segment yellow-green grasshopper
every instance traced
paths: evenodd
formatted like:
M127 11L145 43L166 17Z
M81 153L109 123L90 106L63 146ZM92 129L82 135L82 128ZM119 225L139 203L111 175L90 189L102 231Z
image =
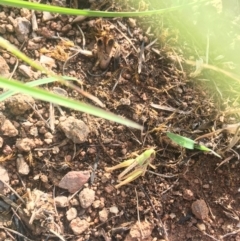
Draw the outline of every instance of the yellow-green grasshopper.
M121 182L114 187L118 188L122 186L131 182L140 176L144 176L147 169L148 165L155 169L155 167L151 163L154 159L156 155L156 151L152 148L146 150L140 155L133 159L130 159L126 160L119 164L112 167L107 167L106 166L105 171L109 172L113 172L112 171L120 168L127 167L118 177L118 181ZM130 172L132 169L136 169L134 171Z

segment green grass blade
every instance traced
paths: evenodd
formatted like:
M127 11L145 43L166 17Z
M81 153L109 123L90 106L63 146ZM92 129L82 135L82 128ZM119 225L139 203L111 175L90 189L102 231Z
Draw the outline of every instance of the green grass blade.
M54 103L65 107L70 108L90 114L96 116L112 121L128 126L133 128L142 129L142 127L138 124L132 121L125 119L114 114L103 110L85 103L77 101L64 97L60 96L44 90L34 87L27 86L20 82L15 80L9 80L5 78L1 77L0 78L0 87L10 89L14 91L23 93L31 96L37 99Z
M30 86L32 87L46 84L54 82L59 80L59 78L53 77L48 77L50 78L45 78L32 81L25 84L25 85ZM0 102L3 101L9 97L17 93L18 92L11 90L9 90L5 92L0 95ZM63 79L66 80L78 80L75 78L66 76L62 76Z
M167 135L171 140L179 145L188 149L194 149L195 142L192 140L188 138L175 134L168 132Z
M75 15L79 15L93 17L129 17L144 16L148 16L154 14L162 14L167 13L178 10L181 8L192 5L196 5L196 3L197 2L192 2L188 4L173 7L164 9L152 10L148 11L130 12L107 12L99 11L83 10L79 10L54 6L43 4L34 3L29 1L15 0L1 0L0 3L2 5L10 6L14 7L31 9L40 11L44 11L63 14ZM210 1L208 0L199 0L197 3L200 3Z
M45 73L49 75L54 75L50 73L49 72L46 68L45 68L30 58L28 57L9 42L1 37L0 38L0 45L3 49L4 48L13 54L17 57L21 59L27 63L34 68ZM1 3L1 0L0 1Z

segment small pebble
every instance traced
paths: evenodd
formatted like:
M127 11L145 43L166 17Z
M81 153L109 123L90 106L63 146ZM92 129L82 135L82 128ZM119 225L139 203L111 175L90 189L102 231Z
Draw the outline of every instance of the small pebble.
M112 193L115 189L114 188L112 185L107 185L104 189L108 194Z
M11 122L7 119L5 119L1 126L0 130L4 136L6 136L13 137L18 135L18 131Z
M172 219L176 218L176 214L175 213L171 213L170 212L169 217Z
M67 120L61 121L59 126L65 134L67 138L71 139L75 144L79 144L87 141L87 138L90 131L87 125L82 121L71 116L66 119Z
M99 211L99 218L101 222L106 222L108 220L108 216L109 212L105 207L103 210Z
M81 234L88 229L90 225L86 220L82 220L78 217L74 219L70 222L70 225L69 225L75 235L79 235Z
M183 193L183 197L185 200L189 200L190 201L194 199L194 195L192 191L189 189L184 189Z
M206 227L204 223L197 223L197 226L200 231L206 231Z
M91 206L94 201L95 197L95 191L91 189L87 188L85 188L80 192L79 196L79 200L82 207L83 208L87 208Z
M151 236L152 232L153 229L155 225L152 224L152 223L145 221L140 222L139 224L138 220L136 223L132 225L128 235L127 236L125 240L144 240L140 237L142 237L142 232L144 235L145 240L152 240Z
M52 139L44 139L44 142L47 144L51 144L52 143Z
M73 206L79 206L79 200L78 202L77 198L73 198L69 200L69 203Z
M28 138L24 138L22 139L18 139L16 142L16 147L21 151L28 152L32 150L33 147L34 149L35 145L35 144L33 140Z
M30 171L29 165L27 163L24 158L21 154L18 154L18 157L16 161L17 170L19 174L24 175L28 175Z
M36 126L32 126L29 131L29 134L35 137L39 136L38 135L38 128Z
M21 94L17 94L17 95L12 96L7 99L5 103L6 105L6 106L12 114L18 116L16 115L21 115L25 113L26 111L31 109L31 106L34 106L35 101L34 100L31 96Z
M70 171L65 175L59 183L58 185L60 188L67 189L70 193L74 193L79 190L79 189L83 187L83 185L87 182L90 177L90 175L89 171Z
M204 220L202 219L207 219L208 217L209 210L205 201L201 199L200 200L196 200L196 201L192 203L191 210L192 208L192 213L199 219Z
M210 185L208 184L204 184L203 187L205 189L209 189L210 187Z
M99 200L95 200L92 205L94 209L95 208L96 209L100 207L101 203L101 201Z
M16 17L18 18L14 19L14 27L18 41L22 42L20 43L24 42L25 38L27 37L31 30L31 24L29 20L24 17Z
M195 178L194 183L198 184L200 182L198 181L200 180L196 179Z
M65 196L58 196L54 198L55 203L57 207L67 207L68 205L68 198Z
M50 132L46 132L44 135L45 138L48 139L52 139L53 137L53 136Z
M29 79L32 79L33 77L33 72L30 67L22 64L23 65L21 65L18 67L18 71L25 77Z
M1 56L0 57L0 75L1 75L6 78L8 78L10 74L9 69L10 71L10 69L5 59Z
M107 172L103 174L101 178L101 182L104 183L108 182L111 178L111 173L107 173Z
M67 220L70 221L77 217L77 209L72 207L72 208L69 209L66 213Z
M128 22L129 26L133 28L136 27L136 19L130 18L129 17Z
M113 207L110 207L109 211L114 214L116 215L116 213L117 215L119 211L117 207L115 206L111 206Z

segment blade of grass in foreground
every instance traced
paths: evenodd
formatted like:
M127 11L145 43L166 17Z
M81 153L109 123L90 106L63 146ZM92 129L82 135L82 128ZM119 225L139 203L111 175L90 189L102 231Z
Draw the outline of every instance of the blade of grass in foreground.
M53 77L48 77L50 78L45 78L32 81L25 84L25 85L30 86L32 87L46 84L54 82L59 80L59 78ZM0 102L3 101L9 97L17 93L18 92L11 90L9 90L5 92L0 95ZM77 80L76 78L72 77L64 76L60 76L65 80Z
M3 5L21 8L26 8L40 11L44 11L63 14L75 15L79 15L93 17L129 17L144 16L148 16L154 14L163 14L178 10L181 8L192 5L195 5L200 3L210 1L208 0L198 0L197 3L193 2L186 4L169 8L164 9L152 10L148 11L130 12L107 12L99 11L83 10L79 10L73 9L54 6L49 5L30 2L26 1L18 0L0 0L0 4Z
M10 89L14 91L23 93L31 96L37 99L54 103L65 107L70 108L90 114L96 116L112 121L128 126L133 128L142 129L142 127L138 124L130 120L125 119L114 114L101 109L82 102L77 101L57 95L47 91L34 87L32 87L25 85L18 81L14 80L9 80L5 78L1 77L0 78L0 87Z

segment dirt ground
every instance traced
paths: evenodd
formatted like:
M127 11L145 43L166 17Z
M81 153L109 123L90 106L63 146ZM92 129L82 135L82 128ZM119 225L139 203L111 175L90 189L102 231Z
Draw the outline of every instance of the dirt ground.
M32 12L0 6L0 29L2 37L14 44L28 56L40 62L56 73L79 78L79 83L74 82L78 87L99 99L104 109L132 120L144 126L143 132L86 114L22 96L12 97L1 103L0 134L1 151L0 234L0 240L24 240L19 233L29 240L129 240L203 241L218 240L235 241L240 240L240 202L239 123L239 90L237 78L231 78L226 72L238 74L239 64L236 54L239 49L239 32L235 32L238 21L239 8L236 1L229 1L229 6L223 1L223 13L218 15L219 6L204 5L192 12L188 9L170 14L166 18L155 16L134 19L126 18L101 19L95 18L77 19L73 16L50 15L35 11L38 29L32 31ZM145 175L117 189L119 170L108 173L104 168L113 166L124 160L132 158L134 153L139 155L149 148L155 148L156 156L152 163L156 169L149 168ZM107 1L84 1L65 3L70 7L74 7L113 11L145 10L160 6L164 8L164 0L147 5L143 0L135 5L130 1L124 1L120 4ZM1 74L8 75L25 82L44 77L1 48ZM169 131L195 140L219 153L222 158L196 150L187 150L173 143L165 134ZM95 101L84 96L77 91L56 83L43 85L44 89L67 95L72 98L96 105ZM198 69L190 63L206 54L207 31L212 31L209 54L209 62L223 71L220 73L208 65L205 70ZM71 171L80 172L83 179L87 177L79 191L74 191L74 184L68 181L69 188L61 188L60 180ZM235 25L228 25L230 43L221 31L227 23L222 20L223 14ZM85 122L76 122L66 134L65 129L68 117ZM205 7L216 13L203 19L198 15ZM180 25L174 25L184 13L190 18L188 27L182 19ZM83 128L76 141L73 133L79 126ZM23 37L20 26L22 24L30 30ZM218 23L206 29L207 23L214 20ZM192 31L191 27L200 30L199 36ZM215 43L215 39L225 45L225 49ZM46 60L41 60L40 56L46 56ZM16 194L23 198L23 204Z

